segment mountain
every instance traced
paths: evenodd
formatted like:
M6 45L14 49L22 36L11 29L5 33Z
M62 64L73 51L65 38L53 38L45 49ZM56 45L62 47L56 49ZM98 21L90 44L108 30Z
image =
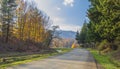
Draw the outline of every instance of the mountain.
M63 38L71 39L75 39L76 33L77 32L71 31L65 31L61 30L57 32L61 33L58 35Z

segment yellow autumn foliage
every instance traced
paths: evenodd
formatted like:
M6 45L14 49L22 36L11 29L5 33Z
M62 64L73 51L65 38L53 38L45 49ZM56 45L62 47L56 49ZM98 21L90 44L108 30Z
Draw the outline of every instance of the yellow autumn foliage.
M76 48L75 43L73 43L71 48Z

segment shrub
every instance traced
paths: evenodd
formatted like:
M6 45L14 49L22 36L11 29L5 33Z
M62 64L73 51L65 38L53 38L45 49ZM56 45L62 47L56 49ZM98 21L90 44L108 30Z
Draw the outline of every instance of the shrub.
M111 49L111 45L107 40L103 40L98 46L98 50L99 50L101 54L101 52L104 53L108 53Z

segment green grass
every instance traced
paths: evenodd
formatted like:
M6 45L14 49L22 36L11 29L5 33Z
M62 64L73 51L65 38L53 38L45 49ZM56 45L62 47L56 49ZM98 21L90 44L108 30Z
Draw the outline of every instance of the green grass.
M0 69L6 69L4 68L16 65L23 64L33 61L42 59L47 58L51 56L52 56L65 53L71 51L72 49L63 48L65 49L61 48L57 49L59 48L55 49L57 50L61 50L61 51L59 54L58 52L43 54L36 54L32 53L34 54L22 53L15 53L11 54L13 53L7 54L1 54L0 57L1 60L0 61ZM3 57L7 59L7 61L5 62L1 62L2 59Z
M110 55L99 55L97 50L89 49L92 54L99 64L106 69L120 69L120 67L114 63L116 62L115 60L111 60L110 57ZM118 63L119 62L117 62L117 63Z

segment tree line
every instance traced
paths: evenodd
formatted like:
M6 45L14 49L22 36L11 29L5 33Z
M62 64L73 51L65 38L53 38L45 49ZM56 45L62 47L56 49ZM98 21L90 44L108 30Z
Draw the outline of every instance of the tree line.
M88 10L87 15L89 19L89 22L87 22L85 21L81 30L77 32L76 39L80 45L81 44L84 47L88 47L98 49L98 50L103 52L107 52L115 50L119 50L120 46L120 0L89 0L89 1L91 4Z
M1 0L0 3L0 50L7 51L35 51L43 49L49 48L49 46L52 40L54 32L57 27L52 27L52 21L51 21L49 16L47 16L44 12L37 8L37 7L34 1L31 2L27 0Z

